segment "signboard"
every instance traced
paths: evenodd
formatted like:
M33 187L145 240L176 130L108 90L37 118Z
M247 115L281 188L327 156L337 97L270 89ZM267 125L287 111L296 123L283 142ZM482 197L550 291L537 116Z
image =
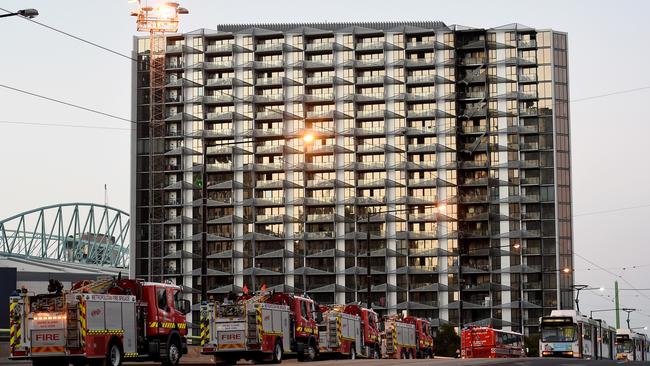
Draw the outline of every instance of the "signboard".
M217 323L216 326L216 332L225 331L242 330L242 332L245 328L245 324L240 322L241 323Z
M64 329L53 329L51 330L32 330L31 334L32 346L64 346L65 344Z

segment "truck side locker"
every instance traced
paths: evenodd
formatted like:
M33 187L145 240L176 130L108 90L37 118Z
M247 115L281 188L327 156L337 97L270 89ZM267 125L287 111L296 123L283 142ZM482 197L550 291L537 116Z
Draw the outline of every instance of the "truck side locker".
M255 309L251 310L247 310L247 320L246 327L247 331L246 335L247 339L247 344L259 344L259 339L257 325L257 314Z
M78 324L79 320L78 315L78 307L76 303L72 303L68 302L66 309L66 347L71 348L76 348L80 347L80 337Z

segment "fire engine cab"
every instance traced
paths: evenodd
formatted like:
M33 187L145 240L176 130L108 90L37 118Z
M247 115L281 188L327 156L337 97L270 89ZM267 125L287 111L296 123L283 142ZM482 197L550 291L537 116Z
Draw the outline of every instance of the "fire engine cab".
M185 314L190 311L189 301L183 299L180 287L170 284L146 282L118 277L92 281L84 281L74 284L71 290L64 292L60 282L50 280L50 293L35 294L23 289L15 296L10 296L10 359L32 360L34 366L55 365L99 365L120 366L123 360L138 361L159 361L168 366L177 366L183 353L187 353Z

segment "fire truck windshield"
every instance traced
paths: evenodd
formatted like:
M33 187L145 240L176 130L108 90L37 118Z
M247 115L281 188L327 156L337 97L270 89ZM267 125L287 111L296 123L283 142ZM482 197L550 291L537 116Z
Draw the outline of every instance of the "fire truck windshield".
M576 341L576 329L574 325L552 325L544 324L542 327L542 333L541 337L543 342L572 342Z

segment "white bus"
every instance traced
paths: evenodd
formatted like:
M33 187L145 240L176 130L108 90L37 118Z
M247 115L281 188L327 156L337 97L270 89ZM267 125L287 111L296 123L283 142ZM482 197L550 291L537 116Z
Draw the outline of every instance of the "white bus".
M591 319L573 310L552 310L551 315L540 318L540 357L560 357L590 359L614 359L614 353L615 329L602 320Z
M617 329L616 340L616 360L635 361L646 361L650 360L650 344L646 335L629 329Z

